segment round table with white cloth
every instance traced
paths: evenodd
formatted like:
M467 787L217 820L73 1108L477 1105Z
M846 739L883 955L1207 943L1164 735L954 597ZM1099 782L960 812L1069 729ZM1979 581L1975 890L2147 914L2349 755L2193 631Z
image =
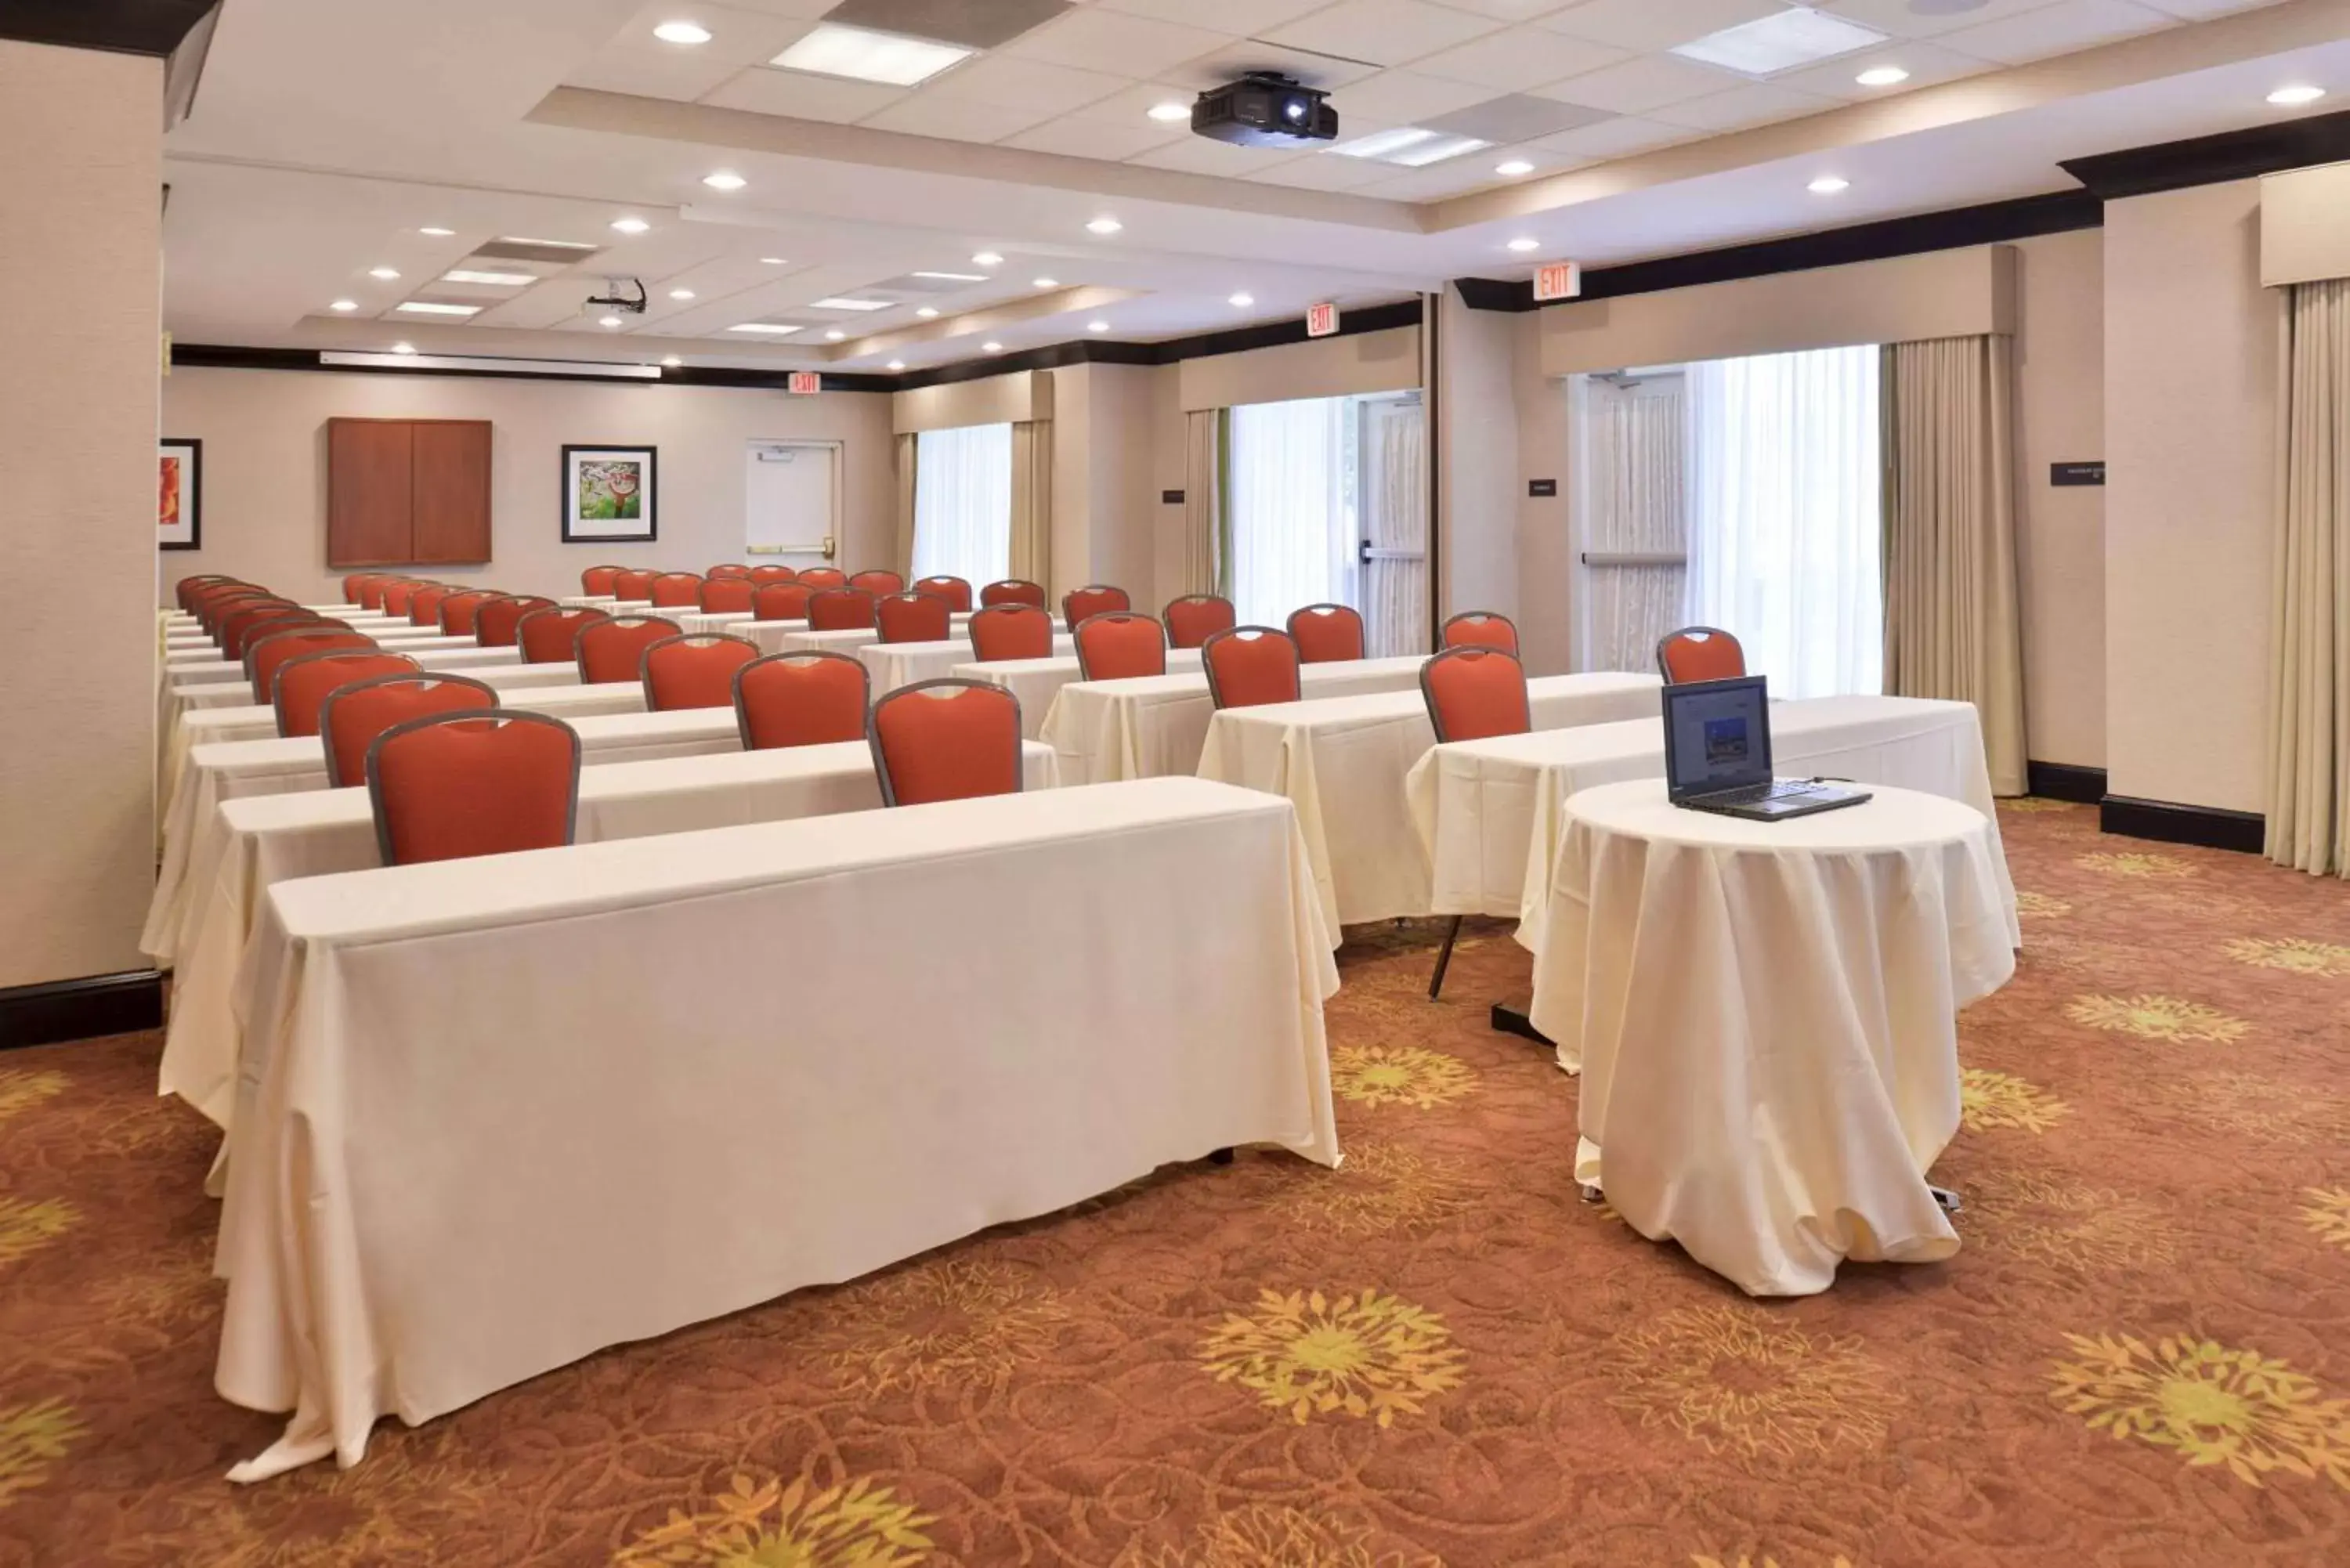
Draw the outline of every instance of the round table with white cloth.
M1955 1254L1960 1241L1924 1177L1960 1125L1956 1012L2005 984L2014 970L1995 826L1981 811L1948 798L1879 785L1861 805L1769 823L1675 808L1659 779L1591 787L1570 797L1534 977L1533 1023L1557 1044L1561 1066L1582 1073L1577 1175L1645 1237L1677 1240L1692 1257L1753 1295L1801 1295L1828 1289L1841 1261L1933 1262Z

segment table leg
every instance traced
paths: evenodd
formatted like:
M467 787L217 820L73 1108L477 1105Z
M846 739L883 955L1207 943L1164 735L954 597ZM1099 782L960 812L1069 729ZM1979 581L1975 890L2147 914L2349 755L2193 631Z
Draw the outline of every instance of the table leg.
M1490 1027L1494 1031L1517 1035L1546 1047L1555 1047L1556 1044L1534 1027L1526 1012L1496 1002L1491 1009Z

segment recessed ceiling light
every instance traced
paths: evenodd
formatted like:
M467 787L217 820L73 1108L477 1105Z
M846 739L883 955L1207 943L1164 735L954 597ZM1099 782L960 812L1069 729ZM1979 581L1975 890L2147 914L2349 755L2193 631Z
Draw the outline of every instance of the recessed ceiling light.
M418 230L421 234L432 237L453 237L454 231L444 227L428 226Z
M1530 236L1518 236L1508 241L1506 247L1510 251L1522 254L1534 251L1541 248L1542 242L1537 238Z
M1153 105L1148 111L1149 118L1156 121L1166 123L1190 120L1192 117L1191 106L1183 102L1170 100Z
M331 303L330 309L338 312L348 312L355 311L358 307L357 302L349 299L338 299Z
M893 359L888 363L886 368L893 372L905 369L905 362L901 359Z
M787 265L786 258L776 256L764 256L759 258L762 265L775 266Z
M1107 332L1110 328L1110 324L1105 320L1095 320L1087 323L1087 329L1092 332L1097 333Z
M607 328L618 328L623 325L623 320L619 316L608 315L599 318L599 325Z
M1671 54L1749 76L1764 77L1887 42L1887 35L1837 16L1805 8L1786 9L1672 47Z
M1887 65L1869 68L1859 73L1855 79L1858 85L1874 88L1894 86L1908 79L1910 75L1907 69L1897 65Z
M377 279L386 281L397 280L400 275L397 269L387 266L380 266L370 269L369 275Z
M2312 85L2296 85L2282 88L2267 95L2266 101L2272 105L2283 107L2295 107L2314 102L2326 96L2326 89Z
M417 351L412 343L403 342L394 343L391 352L400 355L414 355Z
M972 56L973 49L826 21L770 61L775 67L900 87L913 86Z
M727 330L739 333L772 335L787 335L798 332L804 329L799 324L782 324L761 322L753 322L731 326Z
M811 302L811 308L816 308L863 312L884 310L891 307L891 301L843 296L829 296Z
M1813 192L1825 195L1841 192L1848 188L1849 182L1846 179L1833 175L1826 175L1813 179L1806 188Z
M1058 287L1059 284L1057 279L1047 276L1041 276L1033 280L1033 286L1041 289L1049 289Z
M676 356L668 356L662 359L661 364L667 368L681 368L683 364L682 358Z
M1003 351L1003 347L1000 342L990 340L982 345L983 351L992 354L999 353Z
M1227 303L1236 307L1247 307L1253 306L1255 302L1253 295L1243 292L1232 295Z
M928 319L936 317L941 312L935 307L926 306L918 308L915 314L920 318Z
M419 300L411 300L400 304L395 307L397 311L417 314L463 317L478 314L482 307L478 306L455 304Z
M1001 254L989 251L983 251L974 254L972 258L972 265L983 267L992 267L1001 265L1003 259Z
M691 21L679 20L663 23L654 28L654 36L662 41L679 46L697 46L710 42L713 35L709 30Z
M523 286L539 280L533 275L464 269L453 269L442 275L442 281L496 286Z
M650 224L641 218L629 217L615 221L609 225L612 229L624 234L636 235L644 234L650 230Z
M1531 161L1522 159L1512 159L1496 165L1495 173L1504 176L1514 177L1531 172L1534 166Z
M731 192L742 190L747 185L747 180L739 174L725 171L718 171L705 176L702 182L706 186L719 191Z
M936 271L917 271L910 275L931 280L966 282L987 281L983 275L967 274Z
M827 330L825 336L827 340L832 342L838 342L844 340L846 337L846 333L838 329Z
M1415 127L1405 127L1371 133L1325 150L1341 155L1418 168L1491 147L1490 141L1471 137L1447 134Z
M1086 226L1089 233L1098 235L1113 234L1122 231L1123 224L1114 217L1103 216L1090 221Z
M676 301L689 301L697 297L695 291L689 288L678 288L669 291L669 297Z

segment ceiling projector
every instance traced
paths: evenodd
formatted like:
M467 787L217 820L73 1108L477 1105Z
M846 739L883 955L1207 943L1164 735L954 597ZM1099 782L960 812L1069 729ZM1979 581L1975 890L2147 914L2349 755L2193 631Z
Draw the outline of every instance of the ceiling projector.
M1201 93L1192 108L1191 125L1196 134L1243 146L1295 147L1336 140L1339 118L1324 92L1304 86L1289 77L1268 71L1250 72L1239 80Z

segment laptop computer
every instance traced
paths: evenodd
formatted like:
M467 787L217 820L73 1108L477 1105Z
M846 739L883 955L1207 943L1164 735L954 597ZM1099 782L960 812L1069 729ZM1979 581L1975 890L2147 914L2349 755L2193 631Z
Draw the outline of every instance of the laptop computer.
M1766 682L1761 676L1668 685L1662 692L1669 798L1675 806L1760 821L1781 820L1857 805L1870 798L1868 793L1819 781L1776 780L1773 775Z

